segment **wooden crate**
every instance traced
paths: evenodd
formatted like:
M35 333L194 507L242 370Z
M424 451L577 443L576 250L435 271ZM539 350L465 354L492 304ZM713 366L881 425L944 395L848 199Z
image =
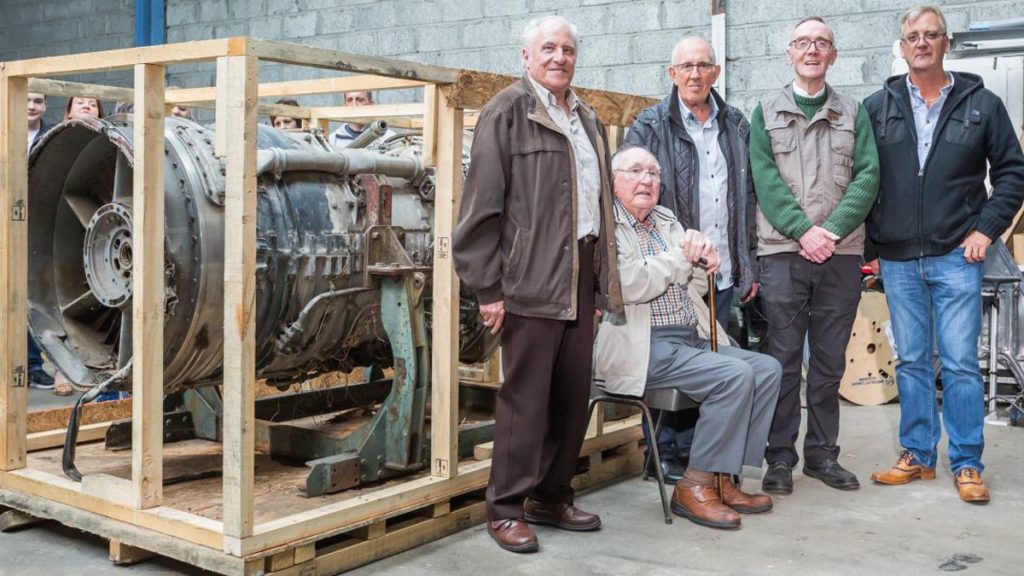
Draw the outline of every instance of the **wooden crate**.
M256 574L299 566L328 557L316 547L331 537L364 529L380 537L380 552L339 551L341 560L323 560L325 566L350 566L444 535L450 528L481 520L478 503L457 510L464 520L445 520L405 538L399 528L388 529L388 520L425 509L440 510L486 486L490 460L459 462L457 448L458 404L458 282L451 263L450 239L461 193L465 111L475 109L518 78L241 37L0 63L0 214L0 324L5 335L25 334L27 309L27 231L26 94L30 89L54 96L85 96L134 102L134 123L133 239L137 265L133 274L133 342L132 451L117 471L88 473L80 484L64 477L51 461L59 433L45 429L46 440L29 440L25 338L8 338L0 350L0 503L107 537L117 558L133 558L134 549L151 551L225 574ZM430 469L420 476L312 500L300 508L270 504L281 495L265 486L254 408L256 389L254 358L256 219L256 127L258 114L287 114L324 129L330 120L401 119L424 130L423 160L436 174ZM163 445L163 266L163 212L164 112L172 102L215 109L216 153L226 159L224 274L224 442L210 455L197 445ZM220 460L223 477L215 483L219 513L204 515L175 500L178 489L163 482L177 465L204 456ZM257 97L408 88L423 90L423 101L410 104L314 108L258 104ZM629 95L580 89L609 129L614 146L636 113L655 101ZM261 61L358 73L354 76L292 82L257 83ZM166 90L166 67L195 62L216 62L215 87ZM52 77L124 69L134 70L133 89L61 81ZM635 421L615 431L595 421L589 432L588 446L625 445L624 435L639 434ZM590 457L591 468L602 465L601 455ZM89 429L81 440L96 438L100 432Z

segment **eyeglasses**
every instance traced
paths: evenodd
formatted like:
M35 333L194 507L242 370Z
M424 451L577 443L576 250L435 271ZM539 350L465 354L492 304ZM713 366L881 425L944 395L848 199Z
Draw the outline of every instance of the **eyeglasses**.
M820 51L827 51L833 48L834 44L831 40L825 39L816 39L800 38L790 42L789 45L801 51L805 51L813 44L815 48Z
M643 181L644 177L650 177L652 181L660 181L660 171L654 170L647 170L636 168L634 169L618 169L614 171L623 173L630 179L639 182Z
M922 39L926 40L927 43L931 44L946 36L946 32L930 31L922 34L914 33L909 34L901 38L901 41L906 44L915 45Z
M699 63L683 63L674 65L671 67L684 74L691 74L696 69L701 75L706 74L712 70L715 66L715 64L707 62L701 62Z

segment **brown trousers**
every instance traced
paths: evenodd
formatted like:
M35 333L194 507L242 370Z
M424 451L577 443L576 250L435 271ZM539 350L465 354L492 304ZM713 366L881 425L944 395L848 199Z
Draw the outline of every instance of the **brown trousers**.
M524 517L523 505L526 496L545 502L572 502L574 493L570 483L576 472L579 454L586 431L588 402L591 382L594 333L594 244L579 240L578 317L574 322L527 317L506 313L502 336L504 382L497 398L491 473L486 495L488 519L493 520Z

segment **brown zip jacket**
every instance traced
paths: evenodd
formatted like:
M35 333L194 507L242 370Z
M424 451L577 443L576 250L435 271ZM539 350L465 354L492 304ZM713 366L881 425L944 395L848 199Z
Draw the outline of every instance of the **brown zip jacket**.
M456 272L466 286L475 292L482 305L504 300L506 311L517 315L562 320L576 320L579 247L576 241L577 212L577 186L572 145L548 114L528 79L524 77L492 98L481 111L474 134L470 164L458 222L453 235L453 256ZM577 112L599 159L601 222L594 266L598 281L597 303L600 308L622 313L623 307L616 260L615 228L610 176L610 159L605 131L592 108L581 102Z

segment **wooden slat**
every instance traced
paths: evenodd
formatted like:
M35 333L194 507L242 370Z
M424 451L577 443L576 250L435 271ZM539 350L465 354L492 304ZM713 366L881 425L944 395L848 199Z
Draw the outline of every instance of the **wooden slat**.
M350 91L372 91L413 88L425 85L424 81L366 75L351 76L266 83L259 84L258 93L260 98L325 94L335 94ZM166 98L168 102L187 104L197 104L216 101L216 89L212 87L169 90Z
M121 399L113 401L85 404L82 409L80 424L85 425L124 419L132 416L132 399ZM28 416L27 432L34 433L66 428L73 406L66 406L47 410L30 412Z
M276 41L253 39L247 40L246 53L264 60L345 71L350 71L376 75L442 83L454 82L458 77L459 70L455 69L391 58L350 53Z
M12 470L24 467L26 459L26 420L28 389L27 358L27 225L27 80L0 74L0 285L0 327L4 342L0 347L0 412L5 416L0 428L0 470Z
M42 432L30 433L27 436L27 451L29 452L56 447L64 445L66 434L66 429L57 429ZM110 421L92 424L80 425L77 440L79 444L104 439L107 430L111 425Z
M357 120L395 117L420 116L424 114L424 103L410 103L408 104L378 105L351 107L353 106L321 107L312 109L314 118L334 120Z
M625 419L603 423L603 432L600 436L587 437L584 441L580 455L585 456L627 443L642 437L642 433L639 427L641 416L637 415ZM493 451L493 441L474 446L474 459L485 461L490 458Z
M432 167L436 165L436 152L437 140L438 104L439 92L436 85L429 85L424 88L424 102L422 126L423 134L423 141L421 153L421 159L424 165Z
M109 558L114 564L123 566L135 564L153 558L156 554L147 550L129 545L117 539L112 538L109 540L108 553Z
M575 87L572 89L586 102L595 109L600 120L606 125L623 126L630 126L637 114L645 108L656 103L656 99L620 93ZM518 77L470 70L462 70L456 83L444 88L450 92L450 100L454 106L462 108L480 108L496 94L519 79Z
M434 250L432 356L431 472L435 477L450 478L457 474L458 450L457 446L459 317L459 281L455 273L451 250L451 238L460 203L462 183L462 143L463 139L462 110L452 106L444 94L440 92L437 104L437 158L434 229Z
M7 63L8 74L15 76L51 76L123 69L127 69L139 64L178 64L212 59L244 50L246 45L238 38L229 38L181 43L170 46L165 45L123 49L48 57L17 61Z
M29 91L56 97L82 97L106 100L130 102L134 100L134 90L130 88L115 87L95 84L38 78L29 78Z
M133 128L134 158L132 206L133 217L132 332L133 365L132 488L132 500L136 508L144 509L160 505L162 500L163 471L162 467L163 419L164 299L164 108L165 68L159 65L141 64L135 67L134 123Z
M224 533L226 537L243 538L250 536L253 530L254 467L255 461L255 261L256 239L256 107L257 59L250 57L224 57L218 63L218 88L224 92L223 112L226 116L217 119L217 131L226 133L226 168L224 266L224 460L223 465Z

